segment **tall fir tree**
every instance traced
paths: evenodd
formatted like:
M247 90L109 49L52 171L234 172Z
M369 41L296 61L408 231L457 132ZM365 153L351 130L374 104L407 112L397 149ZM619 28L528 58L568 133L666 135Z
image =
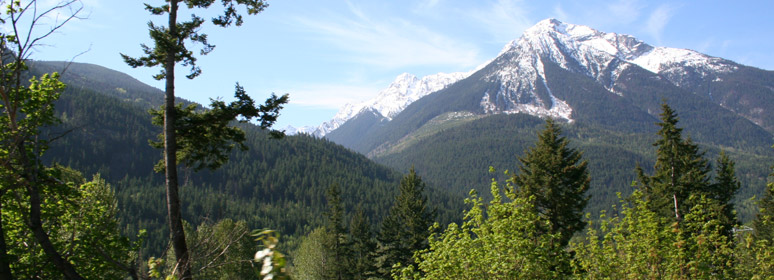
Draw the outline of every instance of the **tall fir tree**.
M660 129L657 134L661 137L652 145L657 146L657 158L654 168L654 175L646 175L641 167L637 166L637 175L640 186L646 199L651 202L647 205L655 212L663 216L670 216L680 220L682 215L690 210L692 205L688 202L688 197L693 193L705 192L711 186L709 178L710 168L708 161L704 158L697 145L690 140L682 138L682 128L677 128L678 116L666 103L662 103Z
M428 238L431 233L430 228L434 221L436 213L428 205L427 198L424 194L425 184L412 167L408 174L402 178L399 189L400 193L396 198L394 204L390 210L388 216L384 218L378 240L377 257L378 274L384 278L391 278L392 266L399 263L403 266L414 265L412 257L414 252L428 248Z
M205 55L211 52L215 46L209 43L207 35L199 32L206 20L192 13L190 21L178 22L178 13L181 5L190 9L208 9L218 1L224 6L222 15L212 18L212 24L219 27L240 26L243 22L242 16L238 11L238 6L243 6L249 15L257 14L269 6L262 0L196 0L166 0L164 4L159 6L145 5L145 9L153 15L167 15L167 26L157 26L152 22L148 23L150 36L153 40L154 46L141 45L145 56L139 58L135 58L122 54L124 61L132 67L153 67L160 66L164 67L154 78L158 80L165 80L165 102L162 110L155 113L163 127L161 141L155 145L163 148L163 167L156 170L165 170L167 207L172 247L178 263L175 273L180 279L191 279L189 254L183 226L177 169L179 160L196 168L216 168L225 161L234 142L241 143L244 139L244 135L240 130L229 128L228 123L240 115L246 119L258 117L262 128L268 128L274 123L281 105L287 102L287 96L279 97L273 96L263 105L257 107L237 84L236 98L240 99L227 106L222 102L213 100L212 113L196 114L192 108L183 109L175 104L175 66L180 63L191 68L187 78L192 79L201 74L201 70L196 63L197 59L187 45L191 43L203 44L199 55Z
M724 152L722 152L717 160L715 183L711 184L706 192L707 198L714 200L718 205L719 216L721 227L721 232L730 239L733 238L733 228L739 223L734 209L734 205L731 201L736 193L740 188L741 184L736 176L735 169L735 162L728 157Z
M329 188L327 192L328 211L326 213L328 220L328 224L326 228L331 237L329 248L332 258L332 262L328 264L327 272L329 272L328 279L337 279L342 280L351 278L351 268L349 264L351 260L346 227L344 223L344 211L341 200L341 193L337 184L333 184Z
M590 184L590 179L587 169L588 162L582 159L582 153L575 149L568 147L569 141L561 136L561 130L554 120L548 119L545 128L538 136L538 140L535 146L527 151L526 155L519 159L521 163L519 172L511 177L518 195L527 198L534 196L534 205L540 216L550 222L550 228L543 229L544 233L561 234L560 242L562 246L567 245L573 234L583 229L585 225L582 212L588 201L586 194Z
M369 219L364 212L361 204L359 204L350 222L350 239L351 255L353 264L351 268L353 271L352 279L359 280L365 280L376 275L376 269L374 259L374 254L376 250L376 244L373 237Z
M753 223L754 233L755 239L760 240L766 240L770 244L774 243L774 166L772 166L772 172L770 175L770 181L766 186L763 197L758 203L759 212L756 216L756 218Z

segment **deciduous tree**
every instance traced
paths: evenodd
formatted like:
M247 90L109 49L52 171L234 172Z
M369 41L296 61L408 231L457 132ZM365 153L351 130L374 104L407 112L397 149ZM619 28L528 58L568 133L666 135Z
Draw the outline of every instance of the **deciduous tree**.
M35 47L71 20L77 18L82 6L78 0L58 1L51 5L40 4L37 0L29 1L3 1L4 10L0 22L6 27L0 35L0 102L0 144L0 198L6 198L0 202L0 210L4 210L9 203L6 199L25 197L28 201L25 222L32 232L51 263L58 268L67 279L83 279L70 261L62 253L63 248L56 248L43 224L42 211L44 198L40 195L47 186L54 185L56 180L41 163L40 158L47 147L48 139L40 134L40 128L55 123L53 104L64 88L64 84L60 82L58 73L46 74L39 78L33 77L27 81L28 75L26 63ZM0 279L13 279L9 264L13 258L7 254L9 248L5 241L4 221L0 220ZM63 15L49 24L44 24L54 13Z
M415 253L416 266L408 266L401 269L396 275L400 279L563 279L569 277L569 255L560 245L560 233L543 233L542 229L549 227L550 222L536 211L536 206L532 204L534 196L524 197L513 192L511 185L503 189L508 200L504 200L501 187L493 180L491 191L493 199L487 204L473 192L467 202L473 205L465 215L465 222L460 226L451 223L442 234L429 236L429 248Z

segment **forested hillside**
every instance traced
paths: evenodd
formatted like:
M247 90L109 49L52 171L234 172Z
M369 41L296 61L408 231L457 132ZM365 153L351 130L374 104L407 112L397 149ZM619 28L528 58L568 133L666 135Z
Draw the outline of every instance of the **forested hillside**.
M524 114L511 115L496 115L464 122L445 129L419 136L420 140L413 141L401 149L385 152L375 157L376 161L400 170L412 165L425 172L427 181L461 194L474 189L486 195L491 176L488 172L489 165L501 171L515 171L520 165L517 160L536 139L535 134L544 122L538 118ZM592 180L589 192L591 196L586 212L594 213L606 209L618 202L617 192L627 195L635 189L630 185L635 178L635 166L650 167L655 160L653 156L655 135L651 133L615 132L598 126L580 123L562 124L565 134L589 161L589 170ZM760 195L768 173L767 163L774 160L774 153L764 147L748 150L706 144L702 144L708 158L716 158L722 149L737 162L737 173L743 185L735 197L741 220L748 221L754 217L756 207L749 203L743 203L752 197ZM686 129L686 136L697 134L693 129ZM651 127L641 129L656 131L655 121Z
M195 172L189 169L181 168L185 220L192 225L224 219L244 220L251 229L271 228L279 231L290 240L324 223L324 217L318 214L326 207L325 192L332 184L341 187L343 206L352 213L356 205L361 204L366 214L375 226L387 212L397 191L398 180L401 174L327 140L302 135L273 139L252 124L244 124L239 126L247 132L247 151L234 151L228 164L217 170ZM63 124L47 129L51 133L70 132L53 142L45 158L47 162L54 162L82 171L87 178L94 174L101 174L116 190L124 232L132 237L140 230L147 230L149 234L145 247L151 255L156 255L166 248L166 225L163 186L163 175L153 172L153 166L161 157L160 151L149 146L148 141L156 138L160 129L151 124L146 105L161 99L159 91L146 90L135 96L133 90L143 89L137 80L116 79L114 84L109 78L88 88L89 82L79 81L85 87L69 86L54 105ZM450 195L446 192L430 191L430 203L438 208L440 220L446 222L459 220L462 207L460 196ZM70 77L86 78L93 77L122 77L120 73L100 67L75 63L71 66L62 81L68 83ZM122 96L115 96L114 88L128 88ZM80 72L84 68L92 71Z

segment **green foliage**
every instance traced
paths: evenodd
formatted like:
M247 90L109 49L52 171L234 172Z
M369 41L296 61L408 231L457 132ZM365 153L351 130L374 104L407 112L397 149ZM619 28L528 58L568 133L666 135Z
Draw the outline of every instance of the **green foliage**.
M37 137L40 133L41 128L59 122L54 113L54 103L59 97L65 86L59 79L59 73L45 74L40 78L32 77L29 81L29 86L22 86L16 87L13 81L16 75L13 71L26 71L26 65L22 62L12 62L3 65L1 70L2 74L2 88L0 96L0 108L2 112L0 116L0 142L2 146L0 154L0 161L2 165L3 179L8 180L6 187L18 186L21 175L29 173L31 168L40 168L37 158L41 157L48 147L48 141Z
M368 279L376 275L375 256L377 245L373 237L371 228L371 224L363 209L362 204L359 204L350 222L350 239L352 267L352 279L359 280Z
M197 112L197 106L192 104L183 108L181 104L177 104L175 108L175 129L177 145L177 156L180 162L197 171L206 168L213 170L218 168L228 161L229 154L236 145L244 152L248 147L243 143L246 139L244 130L230 124L236 120L240 123L246 123L256 117L260 122L260 129L268 129L275 123L283 104L288 102L288 94L278 97L273 95L262 105L256 107L252 98L248 96L243 88L237 83L235 91L236 100L228 104L220 100L211 100L211 104L209 109ZM158 126L163 126L164 120L164 106L157 110L151 110L152 123ZM151 146L160 149L164 147L163 134L158 135L159 141L151 141ZM163 158L154 168L158 171L164 170ZM278 138L283 136L281 132L272 131L271 135Z
M290 278L286 270L287 262L284 255L277 250L277 246L279 243L279 234L273 230L266 230L260 231L256 230L250 235L256 237L256 241L262 241L264 249L256 252L253 261L261 267L257 275L262 280L289 280Z
M569 277L569 255L560 245L560 233L541 233L542 229L550 226L550 222L541 216L532 202L535 197L524 197L513 192L510 183L503 191L493 179L491 188L492 200L484 206L483 200L472 190L471 197L465 201L473 206L465 215L465 221L461 226L451 223L443 233L431 235L429 239L429 248L415 253L416 267L410 266L402 269L395 275L399 279L560 279ZM501 192L509 199L504 202Z
M723 229L724 235L730 238L734 238L732 233L734 226L739 224L732 200L737 191L742 187L736 175L735 162L728 158L728 156L722 151L717 161L716 170L715 183L711 184L707 191L707 195L713 195L708 198L717 202L719 208L720 219Z
M774 181L767 183L762 199L758 201L759 212L754 221L753 226L755 234L754 235L756 240L765 240L770 244L774 244ZM774 177L774 167L773 165L771 176Z
M568 147L569 141L565 138L560 136L561 131L558 125L552 120L548 119L544 130L539 133L537 142L534 147L529 150L524 157L519 158L521 165L518 173L512 176L512 180L516 188L513 192L525 198L534 197L533 205L541 217L549 221L550 227L541 229L542 233L560 234L560 245L565 246L576 232L582 230L585 225L582 212L586 205L588 200L586 193L589 188L590 180L587 169L588 161L581 161L582 154L578 150Z
M738 279L752 279L756 280L769 279L774 279L774 248L768 240L758 240L752 235L748 234L740 238L740 244L736 248L736 254L738 262L736 269L736 275Z
M206 21L192 13L190 21L174 22L174 33L169 26L157 26L152 21L148 23L150 36L154 43L153 49L143 43L141 47L145 56L138 58L133 58L124 54L120 54L125 62L132 67L152 67L160 65L166 67L168 57L173 57L173 64L181 63L185 66L191 66L190 73L186 76L191 80L201 73L201 69L196 64L197 60L193 51L189 50L185 43L188 39L193 43L198 43L204 45L198 53L203 56L209 53L216 47L208 43L208 35L199 33L202 26ZM227 27L233 24L240 26L243 22L242 16L237 11L237 6L244 5L249 15L254 15L264 10L268 5L261 0L225 0L221 2L224 7L223 15L213 18L212 23L217 26ZM163 15L171 12L177 18L178 3L183 3L190 9L199 8L207 10L216 0L173 0L173 3L160 6L152 6L145 3L145 9L154 15ZM155 75L155 79L160 80L167 77L166 70L162 70L159 74Z
M686 214L684 223L687 255L689 260L687 264L689 276L693 279L733 279L735 262L733 240L722 210L717 208L724 207L716 201L703 195L699 196L693 194L690 198L693 206L688 214Z
M79 173L73 170L59 167L46 171L63 183L47 185L42 194L42 221L55 247L63 249L69 261L76 265L79 274L87 279L110 278L118 279L128 276L131 270L137 272L133 252L139 248L139 242L133 243L121 234L117 217L118 209L114 193L105 180L96 175L92 181L85 182ZM26 218L29 214L29 206L25 194L16 194L13 198L7 193L2 199L15 202L3 204L3 228L7 233L8 253L16 258L11 267L14 276L23 279L41 278L46 279L63 277L63 273L51 264L27 224Z
M191 244L190 248L192 273L194 277L202 279L247 279L255 276L250 256L255 252L256 244L245 221L234 221L230 219L224 219L213 224L203 223L198 226L195 231L187 234L187 241Z
M389 277L395 265L409 266L413 265L412 255L416 252L428 248L428 237L431 233L431 227L434 222L435 210L431 210L424 192L425 184L412 168L406 176L401 179L399 188L400 194L395 197L395 201L388 215L384 218L378 240L377 260L378 273L383 277Z
M327 279L351 279L351 260L350 245L348 242L346 227L344 223L344 215L342 207L340 193L338 185L334 184L328 189L326 196L329 210L325 213L328 219L326 229L332 238L330 243L326 249L330 251L331 256L330 261L326 263Z
M307 235L303 237L299 246L293 254L293 277L297 279L301 279L318 280L327 279L331 272L333 257L329 245L334 242L334 237L329 231L322 227L313 230Z
M724 234L718 210L712 208L718 205L704 196L692 196L693 205L680 226L669 217L664 217L651 209L650 200L645 199L643 194L637 189L629 199L633 205L623 205L619 216L608 217L604 214L600 216L599 228L590 222L585 240L578 243L572 243L571 247L576 253L572 263L576 276L586 279L727 279L734 278L735 265L733 241Z

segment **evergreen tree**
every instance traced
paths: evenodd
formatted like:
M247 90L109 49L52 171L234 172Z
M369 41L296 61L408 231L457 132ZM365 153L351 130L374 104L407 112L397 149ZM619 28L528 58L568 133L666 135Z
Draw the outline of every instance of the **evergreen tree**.
M218 167L224 161L234 142L244 141L244 135L237 129L229 129L227 124L239 115L248 120L254 117L260 117L261 128L268 128L275 122L280 105L287 102L287 95L280 98L273 96L263 105L256 107L237 84L236 98L240 99L227 106L221 101L213 101L212 113L195 114L192 107L187 111L175 105L175 66L179 63L191 67L187 78L192 79L201 74L201 69L197 66L194 52L188 49L187 41L203 44L200 55L206 55L214 49L214 45L208 44L207 35L199 33L201 26L205 23L204 19L193 14L190 21L178 22L178 12L181 2L189 9L207 9L217 0L186 1L179 0L167 0L165 5L158 6L144 5L152 15L168 15L168 25L164 27L149 23L150 35L154 44L153 48L143 44L142 49L146 56L134 58L121 54L127 64L133 67L153 67L161 65L164 69L153 77L158 80L165 79L165 103L162 110L157 112L163 126L162 141L155 145L163 147L164 155L162 163L165 171L168 217L172 243L179 269L175 274L182 279L190 279L191 275L188 248L183 227L177 172L178 156L182 162L197 168L207 167L212 168ZM236 8L242 4L250 15L262 12L267 5L263 0L222 0L223 14L212 19L213 24L220 27L239 26L244 22Z
M698 146L689 139L682 139L682 128L677 128L678 116L666 103L662 103L660 129L657 134L661 137L652 145L657 146L657 159L654 167L655 173L651 176L645 175L644 171L638 165L637 170L638 181L646 199L650 201L649 206L651 210L664 216L675 217L679 220L691 207L688 198L692 193L706 193L710 186L709 175L710 170L709 163L703 157L703 153L699 151Z
M412 257L415 252L428 248L427 238L431 234L430 227L434 223L435 211L429 208L427 198L424 194L425 184L412 167L407 175L400 182L399 193L387 217L383 220L379 238L379 245L377 251L377 264L379 276L386 278L390 277L393 265L400 263L402 266L413 265Z
M331 253L332 261L328 265L329 267L325 270L330 274L326 275L328 279L351 279L350 253L346 228L344 224L344 213L339 188L337 184L333 184L327 191L328 210L326 213L328 220L328 224L326 228L332 238L328 248Z
M588 198L585 194L589 187L590 181L587 169L587 161L581 161L582 156L581 152L569 147L569 141L565 138L560 136L561 130L553 120L547 119L545 128L538 136L538 141L535 146L527 151L526 155L519 159L521 164L519 172L511 178L517 188L516 193L525 198L534 197L534 205L541 217L550 222L549 228L543 229L544 233L561 234L560 242L562 246L566 245L574 234L582 229L585 225L582 212L587 203Z
M762 198L758 203L759 212L753 222L754 234L756 240L767 240L769 244L774 244L774 181L770 181L766 186L764 194ZM772 169L771 177L774 178L774 165Z
M376 250L376 244L373 239L370 222L368 218L365 214L362 208L362 204L359 204L353 217L350 222L350 241L353 265L352 266L353 272L352 279L361 280L367 279L376 275L376 269L373 255Z
M736 193L740 188L741 184L736 177L735 170L735 162L728 158L725 152L721 152L720 156L717 161L715 183L710 185L706 192L707 198L714 200L718 205L720 213L719 217L723 234L730 239L733 238L733 228L739 223L734 209L734 205L731 201Z

